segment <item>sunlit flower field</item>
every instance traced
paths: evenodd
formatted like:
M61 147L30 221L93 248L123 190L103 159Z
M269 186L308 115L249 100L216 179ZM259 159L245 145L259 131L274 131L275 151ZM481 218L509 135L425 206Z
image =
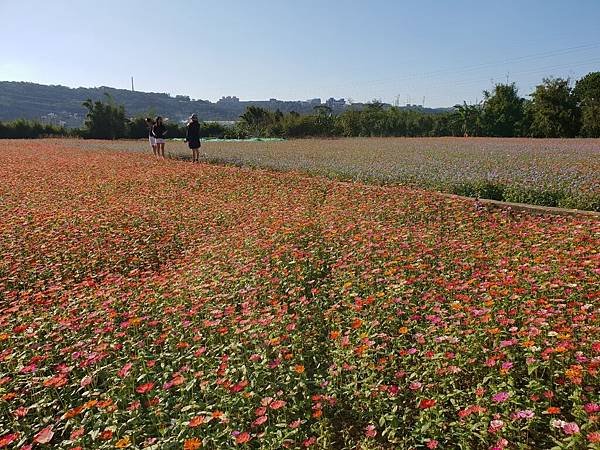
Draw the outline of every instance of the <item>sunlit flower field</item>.
M532 216L480 209L474 203L406 187L350 183L304 174L155 160L145 153L108 151L116 145L59 140L2 142L0 165L0 448L282 449L580 449L600 447L600 221L593 217Z
M466 196L556 207L600 211L600 139L408 138L359 138L355 139L311 139L280 142L209 142L202 147L207 162L282 170L297 170L344 180L397 184L441 191ZM191 152L183 142L169 142L167 152L174 156L191 158ZM110 144L111 148L148 152L147 142L118 142ZM106 148L106 142L86 143L87 147Z

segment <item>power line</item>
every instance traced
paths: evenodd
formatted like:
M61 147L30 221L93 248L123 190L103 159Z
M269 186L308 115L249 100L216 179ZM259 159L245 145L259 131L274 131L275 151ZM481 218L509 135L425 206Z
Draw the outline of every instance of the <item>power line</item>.
M352 82L348 84L357 87L386 83L390 81L398 82L418 78L418 79L429 78L439 76L445 76L449 74L458 74L475 71L509 63L521 62L531 60L543 59L550 57L562 56L573 53L592 50L600 47L600 43L596 42L562 49L542 52L506 59L500 61L483 63L453 68L441 69L428 72L412 74L400 77L388 77L383 79L360 82Z
M600 59L596 59L583 62L581 62L548 66L532 70L513 72L512 75L528 75L547 74L549 71L559 69L569 69L596 64L600 64ZM479 85L484 82L489 81L489 79L485 79L479 78L481 79L458 80L458 81L429 85L428 88L443 88L450 87L450 92L457 91L451 88L460 86L463 87L467 87Z

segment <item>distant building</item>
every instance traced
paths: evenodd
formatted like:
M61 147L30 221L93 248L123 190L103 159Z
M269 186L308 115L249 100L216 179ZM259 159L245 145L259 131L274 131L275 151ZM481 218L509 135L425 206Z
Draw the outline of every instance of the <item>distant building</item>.
M345 108L346 104L346 99L342 98L338 100L332 97L327 100L325 104L327 106L333 110L337 110Z
M240 100L238 97L234 96L226 96L228 97L223 97L216 103L219 104L236 104L240 102Z
M303 103L306 103L311 106L316 106L321 105L322 101L321 102L321 98L313 98L315 99L310 99Z

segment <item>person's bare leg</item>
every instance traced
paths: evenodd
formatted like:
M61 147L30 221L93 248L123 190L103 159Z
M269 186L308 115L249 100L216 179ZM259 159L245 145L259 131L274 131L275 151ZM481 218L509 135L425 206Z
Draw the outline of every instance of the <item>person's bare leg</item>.
M159 145L161 159L162 158L164 161L165 157L165 144L163 143Z
M156 159L158 156L157 144L153 145L152 144L153 154Z

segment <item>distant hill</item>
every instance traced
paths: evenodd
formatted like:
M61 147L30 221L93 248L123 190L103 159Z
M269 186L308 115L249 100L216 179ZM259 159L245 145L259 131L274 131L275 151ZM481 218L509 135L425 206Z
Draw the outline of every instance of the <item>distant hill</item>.
M77 127L83 124L86 111L81 102L89 98L95 101L105 99L105 93L109 94L117 104L123 104L128 115L132 117L140 115L161 115L173 121L184 121L192 113L197 113L203 121L236 121L248 106L257 106L274 111L289 112L294 111L300 114L308 114L314 111L315 106L328 105L336 114L350 107L343 99L338 100L330 99L324 102L319 99L304 101L284 101L273 99L266 101L241 101L236 97L225 97L215 103L205 100L194 100L186 96L172 96L166 93L147 93L107 87L81 88L72 88L56 85L46 85L24 82L14 82L0 81L0 121L9 121L22 118L65 125L71 127ZM418 108L432 113L441 112L446 109L429 109L411 106L411 109ZM362 108L363 104L354 104L351 108Z

